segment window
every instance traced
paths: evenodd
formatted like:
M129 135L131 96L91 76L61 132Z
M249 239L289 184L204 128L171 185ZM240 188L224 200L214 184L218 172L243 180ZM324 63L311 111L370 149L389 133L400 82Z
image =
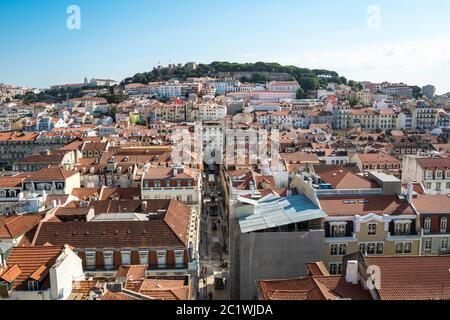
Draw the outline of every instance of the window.
M450 179L450 171L447 171L446 174L446 178L449 179Z
M39 289L39 282L37 281L28 281L28 291L38 291Z
M331 236L334 237L344 237L346 233L346 224L344 223L340 223L342 224L337 224L331 225Z
M378 226L374 223L370 223L372 224L368 224L368 235L376 235L376 226Z
M177 267L183 266L184 264L184 250L175 250L174 253L175 259L175 263Z
M436 183L436 190L440 190L442 185L441 182L437 182L439 183Z
M95 268L96 264L96 253L94 252L86 252L85 256L86 262L86 267L91 268Z
M442 233L446 233L447 231L447 219L446 217L442 217L440 220L440 232Z
M141 265L148 265L149 261L148 251L140 251L139 254L139 260Z
M338 244L331 244L330 247L330 255L332 256L336 256L338 252Z
M345 244L340 244L339 247L339 255L343 256L347 254L346 253L347 245Z
M342 263L331 263L330 266L330 274L333 275L338 275L342 273Z
M131 265L131 252L129 251L123 251L125 252L121 252L121 259L122 265Z
M441 240L441 251L447 251L448 249L448 238L445 238Z
M411 225L408 223L396 223L395 226L395 234L398 235L409 235L410 233L410 229Z
M425 186L426 189L431 189L432 188L432 184L430 183L426 183Z
M162 267L162 268L166 267L166 251L160 250L162 251L157 251L157 261L158 267Z
M396 243L396 253L398 254L403 253L403 242L398 242L400 243Z
M426 174L426 178L429 179L433 179L433 171L427 171Z
M113 252L105 252L103 253L104 259L104 265L106 270L112 270L114 268L113 257Z
M424 248L425 252L431 252L432 248L432 240L431 238L428 238L424 239Z
M396 245L396 253L399 254L407 254L411 253L412 243L413 242L397 242Z
M431 218L427 217L426 219L425 217L424 224L424 232L426 233L430 233L431 229Z
M446 189L450 189L450 184L448 181L446 184Z
M359 247L361 252L362 253L368 255L379 255L383 254L384 244L382 243L360 243Z
M443 172L441 171L436 171L436 175L435 173L436 177L436 179L442 179L443 177Z
M404 253L409 253L407 254L411 253L412 249L412 243L410 242L405 242L404 247Z

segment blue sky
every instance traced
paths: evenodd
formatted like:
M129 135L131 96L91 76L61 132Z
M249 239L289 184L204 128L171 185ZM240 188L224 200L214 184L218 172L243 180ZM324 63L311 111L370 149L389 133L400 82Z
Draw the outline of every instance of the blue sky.
M20 84L36 87L46 87L52 84L80 82L86 76L121 80L138 72L151 70L159 61L163 64L193 61L208 63L217 60L244 62L268 61L314 68L329 68L355 80L390 81L402 81L418 85L435 84L441 93L450 91L450 0L409 1L405 0L348 0L344 1L328 0L230 0L224 1L200 0L0 0L0 82ZM66 29L67 7L73 4L81 8L81 30ZM379 28L367 28L368 7L377 5L380 11Z

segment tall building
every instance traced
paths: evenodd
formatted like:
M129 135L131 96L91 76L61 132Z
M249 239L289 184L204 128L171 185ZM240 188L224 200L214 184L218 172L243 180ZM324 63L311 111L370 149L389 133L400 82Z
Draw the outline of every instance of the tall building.
M429 99L433 99L436 93L436 88L432 85L427 85L422 88L422 92L424 96L425 96Z

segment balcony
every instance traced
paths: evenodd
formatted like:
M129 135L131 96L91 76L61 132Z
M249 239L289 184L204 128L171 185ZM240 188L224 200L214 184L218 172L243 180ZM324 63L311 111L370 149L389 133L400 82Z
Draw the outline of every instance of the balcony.
M335 236L329 235L325 237L325 243L332 243L349 242L358 241L357 236L356 238L356 233L347 233L343 235Z
M411 241L420 240L420 236L421 237L417 231L412 231L410 232L392 232L394 233L389 232L386 240L391 241Z

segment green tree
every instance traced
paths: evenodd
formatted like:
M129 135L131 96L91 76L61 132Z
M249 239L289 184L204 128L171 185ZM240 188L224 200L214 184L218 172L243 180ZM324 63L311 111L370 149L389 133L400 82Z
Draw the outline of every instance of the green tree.
M267 81L267 79L265 75L259 72L255 72L257 73L252 74L252 81L256 83L262 83Z
M305 91L301 88L299 88L296 93L297 100L298 99L303 99L307 98L307 95Z
M307 91L311 91L316 90L318 89L320 85L320 81L316 78L304 78L299 80L299 83L303 89L303 90Z

